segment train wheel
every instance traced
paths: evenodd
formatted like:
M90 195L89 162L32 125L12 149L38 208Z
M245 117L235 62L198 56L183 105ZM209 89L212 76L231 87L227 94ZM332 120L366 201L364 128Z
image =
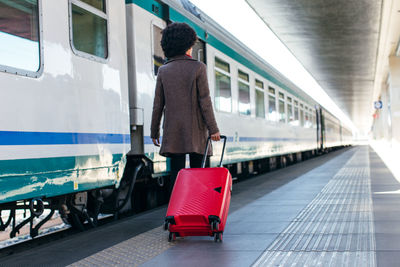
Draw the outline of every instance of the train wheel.
M67 224L71 225L71 227L80 231L84 231L85 230L84 226L84 222L87 220L82 216L78 215L80 214L72 213L71 213L66 216L67 217L62 218L63 222Z
M280 163L279 161L280 165L280 168L285 168L287 165L287 161L285 156L280 156Z
M268 171L272 171L276 169L277 167L277 159L276 157L272 157L268 159L268 165L269 163L268 170Z
M62 217L64 222L71 225L72 227L81 231L85 230L84 223L87 221L92 228L96 226L95 222L97 221L97 215L92 214L92 218L88 213L87 208L88 200L88 196L87 192L79 192L69 197L66 203L67 209L62 211L62 213L66 214Z
M157 199L157 192L156 188L149 187L146 191L146 207L147 209L151 209L157 207L158 200Z

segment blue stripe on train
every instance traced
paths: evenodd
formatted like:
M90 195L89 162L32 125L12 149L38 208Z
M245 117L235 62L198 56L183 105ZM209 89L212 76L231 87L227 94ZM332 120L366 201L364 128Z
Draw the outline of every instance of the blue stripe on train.
M0 145L58 145L81 144L121 144L130 143L130 134L119 134L97 133L84 133L40 132L33 132L11 131L0 131Z
M295 141L315 141L315 139L314 137L310 138L284 138L264 137L239 137L239 142L275 142L280 141L284 142ZM149 137L151 136L145 136L144 139L144 144L153 144L152 139ZM227 142L234 142L234 137L230 136L227 137ZM162 136L160 139L161 142L162 138Z
M144 139L144 144L153 144L152 139L150 136L145 136ZM227 137L227 142L233 142L233 137ZM160 138L160 142L162 142L162 135Z

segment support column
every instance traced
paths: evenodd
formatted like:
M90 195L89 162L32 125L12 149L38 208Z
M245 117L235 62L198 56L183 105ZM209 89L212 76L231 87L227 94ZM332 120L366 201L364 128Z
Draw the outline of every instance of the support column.
M400 144L400 58L392 55L389 59L390 75L390 83L389 88L391 105L390 110L392 129L391 133L392 139L395 143Z

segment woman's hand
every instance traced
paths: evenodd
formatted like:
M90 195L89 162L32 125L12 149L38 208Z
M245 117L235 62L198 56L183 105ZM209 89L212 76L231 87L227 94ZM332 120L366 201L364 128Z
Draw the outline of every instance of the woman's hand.
M220 136L220 132L218 132L216 133L211 135L211 139L214 141L220 141L221 140Z
M153 144L158 147L160 147L160 143L159 138L152 138Z

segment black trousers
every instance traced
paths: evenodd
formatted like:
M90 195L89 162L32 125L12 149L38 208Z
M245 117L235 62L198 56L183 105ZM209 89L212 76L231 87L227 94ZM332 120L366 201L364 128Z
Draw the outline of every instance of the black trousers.
M171 193L178 173L181 169L185 168L186 160L186 154L172 154L174 155L170 155L171 171L171 177L169 185L169 193ZM204 155L195 153L191 153L189 154L190 162L190 168L200 168L202 162L203 156ZM210 166L209 165L209 156L207 156L206 161L206 167Z

